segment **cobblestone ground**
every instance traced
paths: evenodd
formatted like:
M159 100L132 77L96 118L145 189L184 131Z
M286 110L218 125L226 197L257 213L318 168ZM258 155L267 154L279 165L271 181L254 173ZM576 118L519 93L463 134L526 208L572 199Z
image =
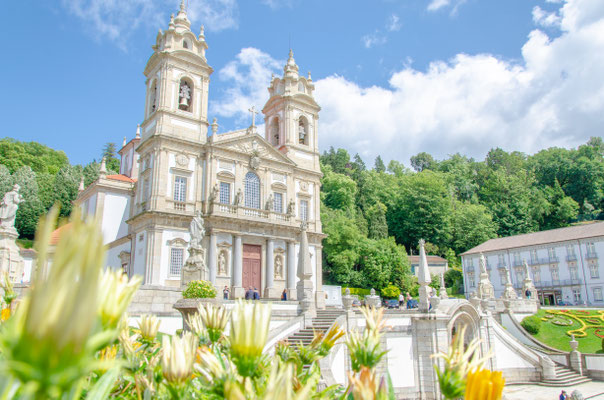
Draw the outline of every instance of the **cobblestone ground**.
M535 385L519 385L507 386L504 388L503 397L506 400L524 400L528 399L533 400L558 400L558 397L562 390L565 390L569 396L574 390L578 390L583 394L584 398L592 400L604 400L604 382L593 381L593 382L586 383L566 388L546 387Z

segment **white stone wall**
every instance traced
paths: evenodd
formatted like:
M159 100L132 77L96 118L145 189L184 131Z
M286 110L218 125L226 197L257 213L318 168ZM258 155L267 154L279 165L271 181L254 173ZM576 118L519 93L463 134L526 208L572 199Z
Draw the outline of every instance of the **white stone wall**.
M131 195L126 194L106 193L104 200L102 224L102 231L105 245L128 234L128 226L126 221L129 217Z
M158 283L164 285L166 280L180 281L180 276L170 276L169 272L170 266L170 249L171 247L169 242L175 239L181 239L188 243L190 240L190 235L188 231L182 230L166 230L168 229L162 231L161 256L160 254L161 264L160 275ZM187 260L188 254L185 247L183 262Z
M579 289L581 293L581 300L589 305L604 305L604 301L595 301L593 288L601 288L604 293L604 237L597 238L555 243L548 245L531 246L494 252L484 253L487 263L490 267L489 276L495 290L496 297L500 297L503 293L505 286L505 280L501 278L498 268L501 260L500 255L503 256L504 265L509 268L512 282L517 290L522 286L522 281L516 273L516 268L522 268L522 260L526 260L529 265L531 277L539 290L543 289L539 282L555 282L549 265L557 265L559 285L555 288L562 291L562 300L575 304L573 289ZM462 256L465 292L467 296L476 289L479 279L480 272L479 263L479 254ZM594 261L599 265L599 277L592 278L590 272L587 256L587 243L594 243L597 257ZM549 248L553 248L558 262L550 262L549 253ZM572 278L570 266L574 262L577 268L577 279ZM468 272L474 270L474 287L469 286ZM540 280L536 281L533 271L533 267L537 267L538 262L540 273ZM574 248L574 259L570 248Z
M115 269L121 269L121 260L119 256L122 251L130 252L131 248L131 241L127 241L123 243L115 246L108 249L106 256L106 266Z

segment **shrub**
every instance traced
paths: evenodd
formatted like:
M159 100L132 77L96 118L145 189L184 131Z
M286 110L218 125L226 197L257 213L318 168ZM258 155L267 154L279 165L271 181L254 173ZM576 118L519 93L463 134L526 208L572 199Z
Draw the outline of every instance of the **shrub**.
M199 281L192 281L188 284L186 289L182 292L183 298L216 298L216 290L210 282L201 280Z
M539 332L541 324L541 319L534 315L533 316L529 316L524 318L521 323L521 326L528 332L533 335L535 335Z
M602 350L604 353L604 337L602 340Z
M384 298L398 298L398 297L400 293L400 289L396 286L391 284L392 285L389 285L385 288L381 290L381 293Z
M347 288L350 290L350 294L352 295L356 295L362 297L370 295L370 290L372 289L356 288ZM346 288L344 286L342 289L342 295L346 294L345 293ZM380 294L380 290L376 290L376 295Z

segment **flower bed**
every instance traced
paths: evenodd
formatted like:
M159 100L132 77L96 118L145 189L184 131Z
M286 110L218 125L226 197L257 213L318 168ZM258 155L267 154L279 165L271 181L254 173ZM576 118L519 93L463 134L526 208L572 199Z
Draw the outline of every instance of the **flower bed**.
M602 352L601 342L604 335L604 310L550 309L545 310L541 309L536 315L541 320L541 328L538 334L534 335L537 339L546 344L564 351L570 351L569 341L572 334L579 343L579 351L586 353L597 353Z

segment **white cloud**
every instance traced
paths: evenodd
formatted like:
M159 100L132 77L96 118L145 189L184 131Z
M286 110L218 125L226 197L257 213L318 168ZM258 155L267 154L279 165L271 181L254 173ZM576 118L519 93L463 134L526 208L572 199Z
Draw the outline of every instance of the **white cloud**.
M395 31L399 31L401 28L401 24L400 19L396 14L392 14L389 18L386 26L386 30L391 32Z
M426 9L433 12L451 6L453 7L450 14L454 16L457 12L460 6L466 2L466 0L431 0Z
M269 7L274 10L283 7L292 7L293 5L293 1L295 0L261 0L261 2Z
M544 10L539 6L535 6L532 11L533 21L538 25L544 27L559 27L561 22L561 17L555 12L548 12Z
M346 148L351 154L358 153L369 162L379 155L386 160L395 159L408 164L410 156L425 150L440 159L457 152L480 159L494 146L531 153L552 146L576 146L587 141L590 136L601 135L604 124L604 53L604 1L594 8L592 0L570 0L559 10L561 31L559 37L551 38L538 29L532 31L522 49L522 59L515 63L487 54L459 54L447 61L433 61L426 70L413 69L409 60L402 69L392 74L387 86L363 87L339 75L333 75L316 81L315 97L322 108L320 115L320 145L323 150L330 146ZM253 104L259 110L268 98L267 87L272 72L280 74L283 63L257 49L245 48L217 74L230 88L221 95L221 101L211 103L214 114L225 117L234 117L246 127L249 123L248 108Z
M62 0L63 7L70 13L82 20L86 27L94 35L99 38L106 38L117 43L121 47L125 49L125 45L129 36L143 25L155 28L159 26L167 26L170 13L177 13L180 0L130 0L126 1L114 0ZM194 24L204 24L208 31L217 31L238 27L238 9L236 0L189 0L188 5L188 17Z
M229 118L235 118L240 124L249 117L248 109L253 105L258 111L262 108L268 99L267 87L273 73L278 74L286 62L273 59L270 55L255 48L243 48L236 57L237 58L218 71L218 79L228 82L228 87L220 96L220 100L211 103L211 114Z
M376 30L376 31L370 34L365 35L361 38L361 42L362 42L365 48L369 48L386 43L387 39L386 36L382 35L379 31Z

